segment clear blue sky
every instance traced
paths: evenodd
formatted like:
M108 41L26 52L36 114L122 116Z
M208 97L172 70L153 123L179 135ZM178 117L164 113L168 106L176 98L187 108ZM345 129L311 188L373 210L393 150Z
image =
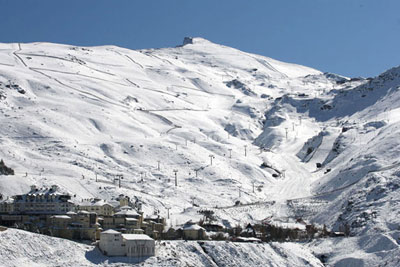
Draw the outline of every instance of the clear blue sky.
M142 0L109 1L97 0L70 0L66 1L46 0L0 0L0 42L28 42L43 41L88 46L111 44L133 49L165 47L170 47L180 44L185 36L198 36L245 51L268 56L279 60L301 64L321 70L352 76L374 76L392 67L400 65L400 0L246 0L204 0L200 1L184 0Z

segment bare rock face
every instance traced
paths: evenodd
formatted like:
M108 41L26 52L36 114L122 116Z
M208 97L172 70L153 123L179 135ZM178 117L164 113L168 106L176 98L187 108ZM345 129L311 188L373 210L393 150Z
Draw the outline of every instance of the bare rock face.
M192 44L193 44L193 38L191 37L185 37L183 41L183 45Z

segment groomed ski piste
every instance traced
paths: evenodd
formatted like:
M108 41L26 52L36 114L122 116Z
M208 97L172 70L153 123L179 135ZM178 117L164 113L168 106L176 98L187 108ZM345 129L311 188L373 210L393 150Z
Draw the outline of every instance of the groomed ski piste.
M295 216L337 230L344 223L350 224L353 237L321 240L305 244L284 243L275 245L293 261L288 263L273 254L273 244L236 244L207 242L214 259L227 257L234 246L240 247L239 258L249 250L265 248L265 259L258 250L254 265L263 262L271 266L306 265L304 259L316 266L323 264L317 255L325 255L327 264L358 265L372 266L386 262L385 266L397 266L398 250L400 169L398 136L400 69L394 68L374 78L349 78L244 52L199 38L185 38L184 45L173 48L130 50L113 46L85 47L45 43L17 44L0 44L0 158L16 171L16 176L0 176L0 191L5 197L27 192L31 184L42 186L56 184L79 200L96 196L107 200L122 193L140 200L147 215L156 212L165 217L170 208L169 227L201 218L200 209L212 209L219 221L228 227L270 218L282 222L290 222ZM164 247L160 246L157 258L149 258L143 263L151 265L180 249L193 254L191 246L198 250L201 246L198 242L171 242ZM75 246L83 265L95 264L83 256L91 248L65 240L31 234L33 240L46 238L62 245L62 241ZM6 235L0 253L4 256L6 247L22 242L12 241L11 234L30 234L10 229L0 235ZM168 262L172 265L202 265L208 256L203 252L190 256L193 262ZM30 253L24 262L32 265L39 259ZM120 189L114 180L115 175L124 175ZM10 257L9 265L19 263ZM305 250L310 256L300 257ZM344 251L343 245L353 248ZM101 264L112 264L106 259ZM229 262L217 263L221 267ZM48 264L40 261L39 266Z

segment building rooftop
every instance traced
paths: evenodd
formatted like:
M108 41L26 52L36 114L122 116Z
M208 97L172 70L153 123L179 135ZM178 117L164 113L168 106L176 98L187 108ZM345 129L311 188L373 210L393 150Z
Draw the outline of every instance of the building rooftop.
M155 240L150 237L144 234L122 234L123 238L126 240Z
M98 199L94 199L89 201L84 201L80 203L76 203L79 205L82 206L96 206L98 207L106 205L112 206L114 205L112 205L106 201L101 199L100 200Z
M204 228L196 224L191 225L185 226L184 226L183 230L204 230Z
M89 212L84 210L80 210L79 212L78 210L78 214L91 214Z
M102 232L100 233L102 234L122 234L120 232L110 229Z
M127 216L125 217L132 216L140 216L136 211L132 210L124 210L120 211L114 214L116 216Z
M55 216L51 216L51 218L62 219L70 219L72 218L66 215L53 215Z

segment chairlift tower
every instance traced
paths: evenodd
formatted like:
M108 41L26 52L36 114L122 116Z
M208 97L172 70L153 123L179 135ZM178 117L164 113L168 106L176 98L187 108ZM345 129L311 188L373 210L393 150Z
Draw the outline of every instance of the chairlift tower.
M210 159L210 163L211 167L213 163L213 158L215 158L215 156L211 154L209 155Z
M177 188L177 175L178 171L179 170L175 169L173 171L175 175L175 185Z

